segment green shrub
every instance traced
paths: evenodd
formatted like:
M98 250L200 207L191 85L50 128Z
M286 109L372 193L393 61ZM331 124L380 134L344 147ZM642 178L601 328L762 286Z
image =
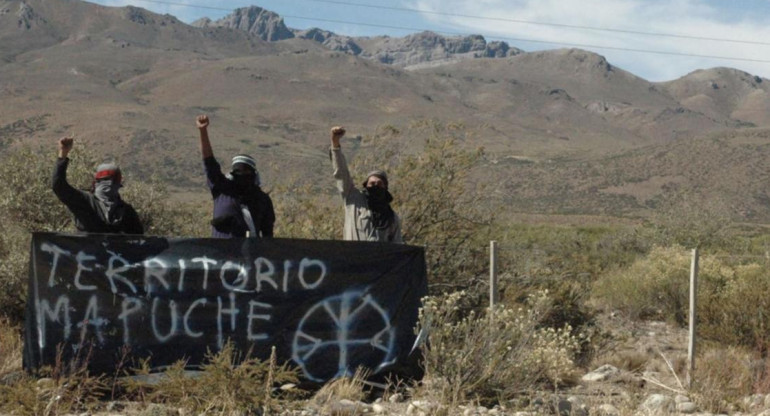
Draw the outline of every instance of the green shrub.
M73 216L51 190L51 179L55 162L55 152L25 147L10 151L4 155L0 164L0 183L4 184L0 189L0 316L7 316L15 322L21 322L24 315L24 304L26 300L29 248L31 233L38 231L61 232L75 232ZM146 234L168 236L208 236L208 215L204 209L170 200L167 189L160 181L154 179L147 183L131 181L130 172L121 196L136 209L145 227ZM86 148L78 148L72 155L68 173L68 180L76 189L89 189L97 162L92 153Z
M681 247L654 247L648 256L638 260L629 266L607 274L599 279L594 286L593 295L608 307L626 312L632 319L668 319L681 325L685 323L688 301L690 257L688 251Z
M135 182L129 181L121 193L122 198L133 206L137 212L144 227L146 235L174 237L210 237L210 228L211 208L209 204L205 206L199 206L170 199L169 191L166 185L154 176L149 182Z
M271 193L277 218L275 229L275 235L282 238L325 239L342 239L343 217L344 219L342 204L339 198L335 196L334 200L311 184L304 184L295 179L286 184L278 184Z
M501 246L499 256L500 267L503 272L514 275L518 284L535 287L568 281L583 284L590 288L590 283L607 271L630 264L640 256L649 252L650 247L643 228L624 226L569 226L554 224L509 224L500 227L500 236L496 237Z
M442 298L427 298L420 314L420 328L427 331L428 338L424 348L425 362L425 389L420 394L434 396L440 403L457 404L473 398L486 403L510 399L529 390L544 386L557 386L571 380L575 370L573 358L580 341L572 335L569 327L558 329L543 327L542 322L554 306L545 291L530 297L526 307L517 309L498 307L477 315L474 311L464 314L460 305L467 300L463 292L457 292Z
M752 262L745 264L746 259L739 257L701 255L699 263L697 306L698 332L701 337L728 345L743 345L765 352L770 346L770 271L767 263ZM640 259L628 267L617 270L602 277L594 286L593 297L602 305L625 312L633 319L667 319L682 326L687 323L689 307L689 281L691 258L691 251L679 246L667 247L655 247L647 257Z
M607 336L596 325L596 311L589 303L593 282L609 270L631 263L649 250L644 239L638 238L643 231L636 228L624 226L568 226L553 224L511 224L501 229L504 233L500 240L499 259L501 302L511 307L520 307L531 294L548 289L554 305L542 322L543 327L561 328L569 324L575 336L582 334L579 352L575 360L582 365L590 362L599 342Z
M28 254L30 243L30 238L28 234L17 228L12 228L4 225L0 219L0 319L7 316L12 322L19 323L23 321L28 279L27 273L29 258Z
M437 287L468 288L487 267L487 246L494 219L494 208L484 182L475 180L474 174L483 162L483 149L469 149L462 143L473 139L462 126L445 126L432 122L416 124L415 130L404 132L386 130L364 142L356 158L351 161L351 172L354 178L361 178L374 168L383 169L388 172L391 191L394 197L394 209L402 219L402 231L406 244L426 246L426 259L431 283ZM402 134L424 138L410 143L410 148L419 150L408 152L397 144L393 137Z
M770 344L770 271L767 264L751 264L731 266L720 264L720 279L705 282L699 290L698 319L698 330L703 337L721 342L726 345L744 345L766 353Z
M8 152L0 164L0 181L3 185L0 189L0 215L3 221L29 231L63 231L72 225L72 218L67 209L58 199L51 189L51 181L56 159L55 151L25 147ZM97 163L92 154L84 149L73 152L68 170L67 179L76 188L85 189L90 187L93 171Z

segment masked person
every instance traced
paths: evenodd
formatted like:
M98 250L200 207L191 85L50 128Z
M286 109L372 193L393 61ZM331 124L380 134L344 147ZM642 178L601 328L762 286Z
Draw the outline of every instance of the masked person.
M196 122L200 135L200 146L208 185L214 201L212 227L212 237L219 238L247 237L272 237L275 220L275 215L272 201L268 194L261 190L259 176L256 166L256 161L248 155L236 155L232 160L232 166L230 174L224 175L219 164L214 157L207 130L209 123L208 116L202 115L197 118Z
M368 174L362 190L357 189L352 181L345 158L341 151L340 140L345 135L345 129L341 127L332 127L331 132L331 156L336 184L345 204L345 215L343 235L343 240L362 241L375 241L399 243L403 243L400 220L389 204L393 199L388 190L388 179L386 173L380 170L373 171Z
M131 205L123 201L119 194L119 189L122 185L122 175L118 166L112 163L101 164L97 168L92 185L91 193L76 189L67 182L66 173L69 162L68 155L74 144L74 138L64 137L59 140L59 148L58 157L52 180L52 189L61 202L74 214L76 228L80 231L91 233L106 233L143 234L144 230L137 214Z

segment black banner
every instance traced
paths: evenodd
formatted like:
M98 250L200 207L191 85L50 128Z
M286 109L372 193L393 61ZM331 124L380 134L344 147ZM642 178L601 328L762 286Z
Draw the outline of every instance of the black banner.
M421 298L428 293L423 248L383 243L276 239L174 239L113 235L72 235L35 233L32 240L25 345L25 368L32 370L55 363L58 351L67 360L90 353L88 367L92 372L113 373L125 350L134 358L149 357L152 368L159 369L185 358L191 368L202 363L207 350L216 351L228 342L265 360L274 345L280 361L293 361L310 381L323 381L354 372L359 365L369 368L376 374L386 372L405 361L415 341L414 330Z

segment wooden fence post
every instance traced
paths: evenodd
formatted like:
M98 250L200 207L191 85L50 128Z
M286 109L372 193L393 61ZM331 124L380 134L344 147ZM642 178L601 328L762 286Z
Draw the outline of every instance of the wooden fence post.
M499 299L498 289L497 262L497 241L490 241L490 291L489 296L490 308L494 307L498 303Z
M690 273L690 300L689 304L690 308L689 313L689 334L688 357L688 366L687 379L688 389L692 389L694 380L696 345L696 304L697 286L699 263L699 255L697 247L692 250L692 257Z

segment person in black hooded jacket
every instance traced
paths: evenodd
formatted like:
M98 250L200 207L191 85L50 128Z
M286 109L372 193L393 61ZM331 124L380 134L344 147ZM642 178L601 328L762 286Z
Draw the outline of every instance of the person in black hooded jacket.
M144 229L136 212L132 206L122 200L119 194L119 189L122 185L122 175L118 166L111 163L99 165L95 174L91 192L87 192L76 189L67 182L66 173L69 162L68 155L74 144L74 139L69 137L59 139L59 148L58 157L52 179L52 189L61 202L66 206L74 216L76 228L80 231L91 233L105 233L144 234Z
M256 168L256 160L250 156L243 153L232 158L231 172L227 175L223 174L220 165L214 156L208 133L209 119L207 115L199 115L196 120L196 124L199 130L200 140L200 148L207 180L207 184L211 192L213 203L212 238L219 238L270 238L274 236L274 226L276 218L271 197L261 189L259 174Z

